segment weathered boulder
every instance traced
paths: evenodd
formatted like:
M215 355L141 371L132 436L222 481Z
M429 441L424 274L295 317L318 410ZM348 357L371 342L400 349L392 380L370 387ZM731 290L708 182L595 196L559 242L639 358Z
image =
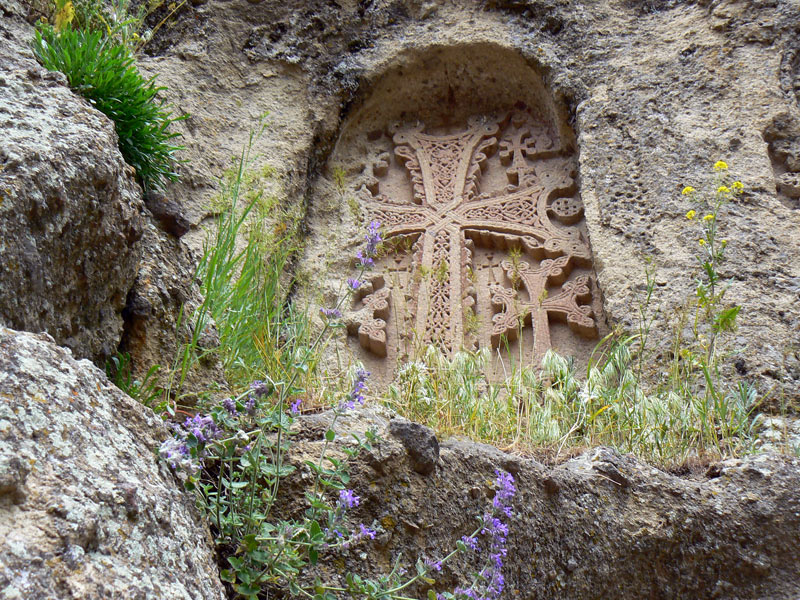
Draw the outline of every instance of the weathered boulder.
M192 497L183 492L168 468L157 460L153 449L169 435L165 426L153 413L115 388L100 370L87 361L76 361L66 349L57 347L47 334L18 333L0 326L0 550L0 595L7 599L98 599L119 598L224 599L209 531L195 509Z
M417 556L437 561L455 547L456 540L476 529L476 517L491 509L496 468L513 474L517 485L505 562L506 597L524 599L621 599L656 598L793 599L800 595L800 460L772 453L713 464L706 473L680 478L606 448L594 448L558 466L549 466L481 444L452 439L441 442L438 464L428 475L419 474L413 449L392 434L391 415L370 406L349 414L337 427L361 433L375 427L382 441L351 464L351 486L362 502L350 515L353 521L377 529L377 535L324 563L319 573L333 585L349 571L368 576L390 571L396 559L412 573ZM313 480L302 460L318 460L327 415L302 416L290 457L300 474L287 483L286 499L298 513L302 486ZM478 571L486 559L486 553L478 561L446 563L442 573L432 573L437 593L468 583L470 571ZM407 595L422 598L427 589L421 585ZM339 439L348 440L344 430Z
M23 331L47 331L58 343L72 349L77 356L101 360L115 351L122 332L122 309L135 276L142 249L140 242L145 221L141 191L117 147L117 136L112 122L69 89L64 76L40 67L28 48L33 29L18 18L9 15L0 21L0 148L0 323Z

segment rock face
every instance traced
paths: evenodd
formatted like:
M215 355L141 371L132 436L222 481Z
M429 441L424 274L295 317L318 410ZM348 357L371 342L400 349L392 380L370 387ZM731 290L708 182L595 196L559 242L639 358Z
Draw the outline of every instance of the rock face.
M407 429L407 423L387 424L387 415L375 415L372 408L349 416L349 428L357 432L376 426L383 441L352 465L350 485L362 499L351 519L379 530L374 541L359 545L328 562L321 570L334 582L347 570L374 575L391 569L395 559L402 554L401 565L412 571L417 556L436 561L455 547L455 540L474 531L477 517L489 509L494 495L495 468L512 473L517 487L509 528L504 597L524 599L626 599L655 598L796 599L800 591L800 460L772 454L714 464L703 477L681 479L604 448L593 449L561 465L550 467L479 444L454 440L442 441L438 458L427 475L419 474L416 446L394 432ZM485 555L477 565L458 561L433 574L437 593L468 582L469 572L479 570ZM292 446L291 459L302 473L304 458L317 457L322 441L301 441ZM323 438L318 414L299 427L298 439ZM427 589L419 586L409 596L424 598Z
M5 599L96 599L117 598L224 599L207 526L200 520L190 496L182 492L166 466L155 459L154 449L169 434L159 418L114 387L99 370L87 361L75 361L67 350L55 346L47 335L33 335L0 328L0 553L0 588Z
M27 47L33 30L13 18L4 18L0 28L0 37L5 38L0 51L0 127L2 138L0 149L0 227L0 322L15 329L49 332L59 343L71 348L77 356L101 360L115 351L122 332L122 311L142 253L140 240L145 222L141 192L117 148L117 137L112 122L67 88L65 76L40 68Z
M723 275L733 280L727 299L743 306L734 346L744 349L736 370L791 406L800 396L800 364L795 343L800 326L797 186L800 110L796 92L800 61L796 39L797 9L791 1L650 2L570 0L475 2L259 3L211 1L183 9L173 34L162 28L151 50L156 54L147 67L164 70L178 106L198 116L183 123L199 163L186 166L188 185L177 194L199 200L210 195L208 180L223 167L222 154L234 140L246 140L249 114L265 108L273 110L273 123L259 145L269 163L280 170L283 193L308 203L313 240L300 269L330 297L353 266L349 258L363 238L362 207L352 201L363 179L373 176L369 139L358 138L345 149L346 134L374 115L361 109L405 111L411 121L423 110L450 110L461 119L472 100L491 111L492 101L510 94L517 78L507 76L521 63L539 77L556 116L576 134L577 175L603 308L609 323L635 329L636 303L643 289L645 260L651 257L657 283L653 305L664 309L650 332L656 354L667 355L675 310L693 293L697 271L698 229L683 218L692 205L679 193L685 185L709 189L715 184L710 165L723 158L747 189L740 199L723 209L719 231L729 242ZM382 105L369 102L394 73L396 86ZM472 85L495 78L495 94L469 94ZM500 69L484 69L492 56L506 56ZM425 96L436 84L445 94ZM410 98L416 103L410 108L399 104ZM191 79L197 86L178 85ZM210 93L221 102L207 102Z
M181 241L150 223L146 228L142 242L147 251L141 260L133 286L128 294L123 314L125 324L119 351L130 353L132 373L141 379L154 364L161 367L156 378L159 385L167 386L169 378L169 372L175 365L176 356L183 350L180 344L192 339L192 317L196 308L202 304L202 296L194 278L193 255ZM197 361L187 375L181 390L197 392L206 390L214 383L222 384L225 378L217 356L211 354ZM202 353L219 345L219 339L211 323L199 337L198 352ZM183 306L182 320L177 322Z

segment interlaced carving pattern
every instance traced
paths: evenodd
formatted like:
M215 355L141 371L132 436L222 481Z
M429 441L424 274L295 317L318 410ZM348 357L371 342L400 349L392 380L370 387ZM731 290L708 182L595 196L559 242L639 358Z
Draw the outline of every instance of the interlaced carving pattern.
M408 127L395 126L392 140L397 163L405 169L413 200L405 203L381 193L382 177L388 169L386 160L373 170L373 184L360 190L369 217L383 223L385 239L408 236L415 240L412 265L405 289L391 291L385 286L360 299L350 332L358 334L361 346L383 357L398 340L387 339L386 324L395 292L403 295L413 313L394 320L414 329L423 341L437 344L449 352L481 342L466 324L470 310L481 291L475 288L473 243L506 253L513 248L521 249L524 260L500 262L501 280L483 284L491 304L492 315L480 315L492 347L499 347L505 339L515 339L521 322L534 329L532 360L537 361L550 346L550 319L563 320L575 332L588 338L598 334L592 306L594 282L586 273L570 277L574 267L590 268L592 255L583 234L574 225L584 217L573 175L575 158L562 146L553 129L521 110L498 118L473 118L460 133L445 135L426 133L422 124ZM495 175L493 189L480 193L488 163L494 155L493 168L504 169L507 182L498 187Z

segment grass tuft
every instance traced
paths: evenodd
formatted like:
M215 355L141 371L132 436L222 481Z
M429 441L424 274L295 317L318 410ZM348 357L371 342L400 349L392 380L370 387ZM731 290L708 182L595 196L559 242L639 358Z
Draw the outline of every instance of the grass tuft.
M58 31L44 23L36 31L32 46L36 58L46 69L64 72L71 88L114 122L120 150L126 162L135 168L139 180L145 189L159 189L167 182L176 180L178 175L174 168L174 153L183 148L172 144L172 140L181 134L169 130L172 123L185 117L174 117L164 101L158 99L159 92L165 88L155 86L155 78L145 79L138 71L133 57L126 46L104 36L102 32L67 28Z

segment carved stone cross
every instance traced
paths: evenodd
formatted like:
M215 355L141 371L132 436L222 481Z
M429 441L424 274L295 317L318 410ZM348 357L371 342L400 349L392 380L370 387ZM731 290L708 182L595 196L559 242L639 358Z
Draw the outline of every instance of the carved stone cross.
M564 153L550 129L522 111L500 118L472 118L464 130L457 133L426 133L423 124L393 129L394 154L407 173L411 190L410 199L381 193L382 181L388 172L391 159L388 155L372 167L374 176L361 191L369 218L381 222L385 241L408 239L412 254L404 295L408 300L403 323L414 330L422 342L436 344L447 351L476 347L477 338L470 321L489 317L472 313L478 295L474 273L474 247L491 248L517 256L517 260L502 261L502 269L514 286L510 288L495 283L489 286L495 313L492 318L491 343L496 348L505 336L511 340L526 323L534 327L534 362L550 347L549 316L564 319L577 332L588 337L597 334L590 302L592 286L588 276L566 281L574 265L591 266L591 251L578 229L571 226L582 218L582 205L574 196L573 160L560 158ZM348 326L352 334L358 334L361 346L380 356L386 356L388 340L386 324L394 291L389 293L385 278L380 276L363 289L360 310L351 316ZM499 189L480 193L490 156L505 173ZM560 285L562 290L548 298L548 286ZM518 258L522 253L539 264L532 266ZM563 224L553 224L551 215Z

